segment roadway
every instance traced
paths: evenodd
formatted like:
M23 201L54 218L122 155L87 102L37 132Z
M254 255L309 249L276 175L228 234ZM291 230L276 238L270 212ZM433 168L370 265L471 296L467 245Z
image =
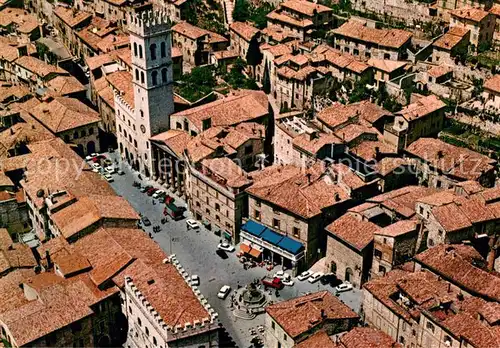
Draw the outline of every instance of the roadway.
M245 270L234 253L228 253L229 258L223 260L215 252L220 238L202 227L197 231L187 229L185 219L177 221L170 220L162 226L163 210L164 205L157 203L153 205L153 199L146 194L139 191L133 184L139 177L124 163L121 167L125 174L121 176L114 174L114 182L110 183L114 190L120 195L127 199L132 206L151 221L152 225L148 227L143 227L147 233L151 232L154 239L167 254L176 254L179 261L189 274L196 274L200 276L201 283L199 288L214 309L218 312L220 320L238 347L249 347L252 337L248 330L264 324L264 315L260 315L252 320L238 319L233 315L229 306L229 299L221 300L217 297L218 290L224 285L230 285L232 289L236 289L238 285L245 286L256 278L260 278L269 273L263 268L257 267ZM326 289L333 291L332 287L323 285L318 282L314 284L307 282L300 282L295 279L295 286L287 287L280 292L280 297L276 301L292 298L306 293ZM360 308L360 290L340 294L340 299L356 311ZM157 233L153 233L154 225L160 225L162 229ZM185 206L184 202L177 197L176 204ZM184 214L190 216L189 211ZM112 158L116 155L111 153Z

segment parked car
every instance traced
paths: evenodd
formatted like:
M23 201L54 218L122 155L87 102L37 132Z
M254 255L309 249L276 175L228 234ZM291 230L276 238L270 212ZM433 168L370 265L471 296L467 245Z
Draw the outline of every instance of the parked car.
M217 248L216 253L217 255L223 259L227 259L228 257L227 253L224 250L218 249Z
M91 155L87 155L85 158L86 161L91 161L93 157Z
M191 285L196 286L200 285L200 279L198 275L192 275L190 278Z
M313 273L310 271L305 271L301 273L297 278L299 281L303 281L309 278Z
M157 190L158 192L158 189L153 187L150 188L150 189L146 191L146 192L148 196L152 196Z
M345 281L345 282L337 286L335 289L338 292L342 292L349 291L353 289L353 285L347 281Z
M98 163L94 162L92 164L91 162L91 167L95 169L98 169L98 171L101 167L102 166Z
M110 174L114 174L115 173L115 169L114 166L107 166L105 169L106 172Z
M142 187L140 190L140 192L144 193L148 191L148 190L152 188L152 186L150 185L149 185Z
M123 170L119 169L117 171L118 176L119 175L124 175L125 173Z
M274 275L274 277L276 277L282 279L284 278L285 274L283 270L281 270L277 271Z
M265 286L263 287L271 287L280 290L284 287L284 285L281 280L280 278L274 277L265 276L261 279L261 283Z
M151 224L151 222L147 217L143 216L141 220L143 221L141 222L145 225L143 226L150 226Z
M286 286L293 286L294 284L294 282L290 275L291 274L284 273L283 279L282 277L281 279L282 283Z
M334 274L330 273L326 274L320 279L320 282L324 285L328 285L328 284L333 287L335 287L341 283L341 281L337 279L337 278Z
M153 198L159 198L166 194L164 190L160 190L156 191L153 195Z
M314 283L319 280L319 279L323 277L324 273L322 272L317 272L313 274L308 278L308 280L310 283Z
M223 250L229 252L233 252L235 249L235 247L226 242L223 242L217 245L218 249Z
M217 297L221 299L225 299L228 295L231 289L231 287L227 285L224 285L219 291L217 295Z
M200 226L198 222L196 220L192 219L187 219L186 222L186 226L187 224L188 229L198 229Z
M108 173L104 173L103 176L108 182L113 182L114 180L112 176Z

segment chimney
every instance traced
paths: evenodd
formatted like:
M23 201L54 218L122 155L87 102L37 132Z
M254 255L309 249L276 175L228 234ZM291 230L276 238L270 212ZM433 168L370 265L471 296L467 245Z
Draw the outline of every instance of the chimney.
M336 192L334 196L334 198L336 202L340 201L340 196L338 192Z
M321 309L320 314L321 314L321 318L324 319L326 318L325 310L323 309Z
M51 269L53 265L52 264L51 258L50 255L49 250L46 250L46 255L47 265L47 269Z
M439 159L440 159L444 157L444 154L442 150L438 150L437 155Z
M307 173L306 175L308 184L312 183L311 182L311 173Z

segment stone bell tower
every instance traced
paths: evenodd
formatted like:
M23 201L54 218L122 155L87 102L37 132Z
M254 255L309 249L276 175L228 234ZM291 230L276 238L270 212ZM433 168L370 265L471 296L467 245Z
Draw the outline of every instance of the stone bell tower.
M171 54L171 27L167 14L161 11L146 11L137 14L133 13L128 15L128 28L130 36L132 63L132 77L134 92L134 104L135 132L137 143L137 152L140 171L150 177L152 171L152 155L149 140L152 136L170 129L170 115L174 112L173 89L173 68Z

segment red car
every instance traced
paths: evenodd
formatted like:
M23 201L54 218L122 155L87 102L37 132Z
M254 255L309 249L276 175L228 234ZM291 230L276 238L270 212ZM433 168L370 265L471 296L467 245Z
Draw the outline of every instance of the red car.
M159 189L155 188L151 188L147 191L147 195L150 196L151 196Z
M273 278L273 277L266 276L261 279L261 283L267 288L268 287L274 288L279 290L283 288L284 286L280 278L276 277Z

